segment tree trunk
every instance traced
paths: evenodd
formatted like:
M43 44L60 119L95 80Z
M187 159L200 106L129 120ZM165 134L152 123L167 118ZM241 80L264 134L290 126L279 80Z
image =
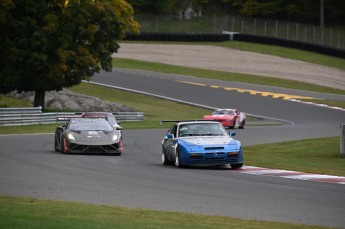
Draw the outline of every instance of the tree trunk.
M34 102L34 107L38 107L40 106L42 107L42 111L44 111L45 107L44 105L45 103L45 91L43 90L37 90L35 91Z
M320 0L320 26L323 30L324 26L324 0Z

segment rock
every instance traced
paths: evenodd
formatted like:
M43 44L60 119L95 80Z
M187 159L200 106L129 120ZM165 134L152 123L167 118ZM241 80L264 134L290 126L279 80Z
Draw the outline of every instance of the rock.
M73 92L67 89L65 89L59 92L53 91L46 92L45 99L45 108L58 111L74 111L78 112L93 111L122 112L132 112L136 110L126 106L122 104L104 101L98 98L86 95ZM23 99L28 100L32 105L34 98L34 92L28 92L18 93L15 91L5 95L18 99Z

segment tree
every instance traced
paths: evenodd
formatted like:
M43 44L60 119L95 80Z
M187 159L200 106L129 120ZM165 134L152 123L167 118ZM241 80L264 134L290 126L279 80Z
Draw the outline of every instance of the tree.
M128 1L135 10L137 12L145 13L150 14L158 14L171 13L172 6L175 4L173 3L177 0L128 0Z
M197 11L202 8L202 6L209 2L209 0L128 0L128 2L132 5L136 12L138 12L146 14L157 14L155 15L164 14L175 14L182 10L182 11L187 9L188 8L192 6L193 10Z
M135 32L139 27L133 16L134 12L131 6L124 0L37 0L33 1L25 0L1 0L0 7L0 24L2 31L0 38L0 86L1 94L15 90L19 92L35 91L34 106L41 106L44 110L44 100L45 92L53 90L59 91L63 88L78 85L82 80L89 79L97 72L101 70L112 71L112 54L118 51L119 46L116 40L123 37L127 28Z
M268 1L262 2L254 0L250 1L248 1L243 4L241 9L240 12L242 15L253 16L261 16L268 17L273 15L277 13L278 9L277 8L277 3L274 1Z
M343 25L345 20L345 16L344 12L345 8L345 0L322 0L318 1L312 0L221 0L221 1L229 11L235 14L239 14L244 16L265 17L265 18L300 21L306 23L319 23L323 28L323 19L330 22Z

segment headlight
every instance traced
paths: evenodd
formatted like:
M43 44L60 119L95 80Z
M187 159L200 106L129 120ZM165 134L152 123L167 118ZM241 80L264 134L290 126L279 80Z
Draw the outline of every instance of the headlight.
M227 154L227 158L239 157L238 156L238 152L228 152Z
M118 136L115 134L114 133L112 140L115 141L118 139Z
M75 139L75 138L72 133L68 133L67 135L68 139L74 141Z

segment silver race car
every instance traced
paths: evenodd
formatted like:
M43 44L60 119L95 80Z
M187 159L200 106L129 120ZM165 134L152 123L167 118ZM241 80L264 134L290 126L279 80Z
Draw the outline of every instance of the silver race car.
M67 118L68 120L67 124L57 127L55 132L54 145L55 151L59 151L63 153L106 153L117 154L121 155L123 152L123 142L121 132L121 128L114 128L106 119L102 118Z

